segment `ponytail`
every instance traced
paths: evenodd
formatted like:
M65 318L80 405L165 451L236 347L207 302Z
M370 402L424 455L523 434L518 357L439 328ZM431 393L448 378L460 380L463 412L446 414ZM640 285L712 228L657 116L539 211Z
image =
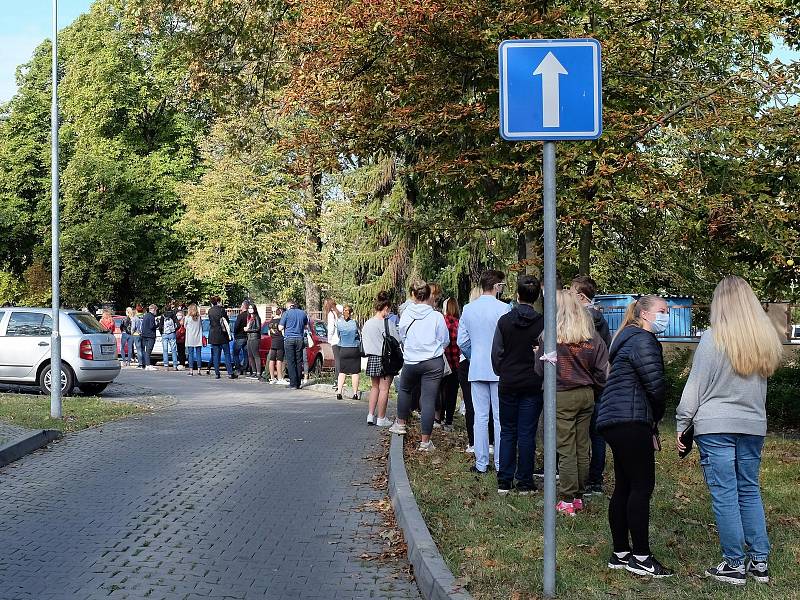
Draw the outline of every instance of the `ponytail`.
M643 327L643 320L640 313L648 310L657 302L663 299L657 295L645 295L635 301L630 303L627 307L622 320L615 334L614 339L627 327L630 326Z

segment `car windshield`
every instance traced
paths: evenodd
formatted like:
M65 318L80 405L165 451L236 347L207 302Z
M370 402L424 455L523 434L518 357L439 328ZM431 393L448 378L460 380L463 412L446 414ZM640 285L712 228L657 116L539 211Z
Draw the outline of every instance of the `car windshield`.
M72 313L70 316L72 320L84 334L103 333L109 332L91 315L87 313Z

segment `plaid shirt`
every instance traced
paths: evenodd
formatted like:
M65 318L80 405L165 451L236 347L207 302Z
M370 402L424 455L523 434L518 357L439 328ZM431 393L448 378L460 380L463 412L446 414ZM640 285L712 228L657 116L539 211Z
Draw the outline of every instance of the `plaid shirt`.
M460 350L457 344L457 338L459 322L458 318L447 315L445 315L444 319L449 332L450 342L444 351L445 356L453 372L456 372L459 366Z

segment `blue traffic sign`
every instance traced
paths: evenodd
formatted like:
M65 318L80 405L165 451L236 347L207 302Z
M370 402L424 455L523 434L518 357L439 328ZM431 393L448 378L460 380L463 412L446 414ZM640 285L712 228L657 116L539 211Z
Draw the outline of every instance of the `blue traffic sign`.
M574 140L599 138L602 131L602 97L601 50L599 42L593 39L563 39L559 40L510 40L502 42L499 49L500 91L500 134L506 140Z

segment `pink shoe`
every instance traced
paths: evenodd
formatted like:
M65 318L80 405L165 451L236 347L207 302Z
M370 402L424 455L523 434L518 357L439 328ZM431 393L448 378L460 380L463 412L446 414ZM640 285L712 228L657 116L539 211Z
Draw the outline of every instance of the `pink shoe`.
M584 507L582 499L577 498L573 500L572 504L575 511L576 512L578 512L583 511Z
M572 503L569 503L564 501L560 501L556 506L557 513L563 514L569 516L575 516L575 509Z

